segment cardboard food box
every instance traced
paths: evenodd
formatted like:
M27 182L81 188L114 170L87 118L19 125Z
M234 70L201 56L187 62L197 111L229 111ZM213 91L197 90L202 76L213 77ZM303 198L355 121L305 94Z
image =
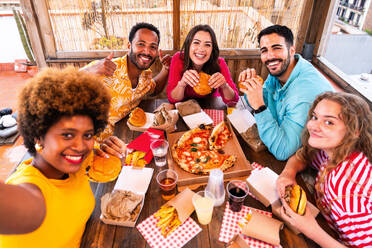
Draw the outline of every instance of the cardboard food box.
M127 148L129 153L136 150L145 152L146 154L144 158L146 160L147 164L151 162L153 156L152 152L150 148L150 144L154 141L160 139L164 139L164 132L161 130L150 128L145 132L143 133L126 146L128 147Z
M213 124L213 121L210 116L206 114L202 109L201 112L189 115L183 117L183 119L189 128L192 129L197 127L202 124L209 125L209 124Z
M243 238L240 234L236 234L227 245L227 248L250 248L250 247Z
M264 144L260 138L258 132L256 124L255 126L256 121L254 116L252 115L248 109L242 109L244 110L236 109L235 109L227 117L249 147L256 152L259 152L267 149L267 148Z
M246 158L244 152L243 152L234 132L232 130L232 137L225 146L222 150L227 154L236 155L237 159L234 165L230 168L224 171L224 178L227 179L237 177L248 176L252 168L249 162ZM176 171L178 175L177 186L183 186L195 184L207 183L209 175L199 174L193 174L186 171L182 169L179 165L175 163L172 157L171 147L177 142L184 132L177 132L175 133L167 134L169 145L168 167ZM232 127L229 125L230 131Z
M248 184L250 192L262 203L267 207L271 205L272 209L272 213L281 219L281 215L280 211L281 205L279 196L276 189L276 181L279 176L273 171L266 167L262 169L256 169L252 171L250 176L246 180ZM315 217L318 215L319 211L313 204L307 201L311 214ZM300 232L294 227L289 223L283 220L285 223L294 233L299 234Z
M104 218L104 217L101 213L100 218L105 224L116 225L131 227L134 227L138 219L143 207L145 196L153 174L153 168L137 168L130 166L124 166L118 178L114 187L113 191L118 190L123 190L130 191L143 196L141 204L139 213L134 221L122 221L124 222Z
M246 223L241 226L241 232L245 235L265 242L275 246L280 246L280 239L279 232L283 227L283 223L269 216L265 215L253 210L250 214L251 214L250 219Z

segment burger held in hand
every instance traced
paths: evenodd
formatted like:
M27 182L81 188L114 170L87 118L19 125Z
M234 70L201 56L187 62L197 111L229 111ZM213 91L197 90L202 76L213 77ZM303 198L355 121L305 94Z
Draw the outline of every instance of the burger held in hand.
M262 86L264 83L264 81L260 76L256 75L255 78L256 79L257 79ZM240 89L245 89L246 91L246 88L243 83L244 83L244 81L240 81L238 86L239 86Z
M194 87L193 88L196 93L200 95L207 95L211 93L212 92L212 88L209 85L209 80L211 76L203 72L200 72L199 75L199 83Z
M121 160L115 156L109 155L108 154L108 158L95 155L94 156L94 152L90 152L92 153L88 156L86 163L87 163L86 171L88 176L91 181L103 183L105 182L109 182L115 180L118 176L121 170Z
M306 207L307 199L305 191L298 185L289 185L287 186L286 187L285 194L284 198L293 211L301 215L304 215Z

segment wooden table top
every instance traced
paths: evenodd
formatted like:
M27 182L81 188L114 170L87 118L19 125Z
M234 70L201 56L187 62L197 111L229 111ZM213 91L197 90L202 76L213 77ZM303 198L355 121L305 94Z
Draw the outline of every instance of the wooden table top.
M85 232L82 239L81 247L150 247L137 229L138 228L123 227L103 224L99 218L101 213L100 206L100 198L106 193L112 191L116 181L108 183L91 183L92 188L96 201L94 212L87 223ZM224 212L225 204L220 205L222 206L214 208L212 222L208 225L200 225L203 230L183 247L196 248L194 247L212 248L225 247L225 243L218 241L220 229ZM148 166L154 168L154 174L146 195L144 205L138 220L137 225L158 210L166 201L161 198L160 189L156 182L155 175L165 167L159 168L154 165L154 160ZM257 153L250 149L240 136L236 133L240 144L247 158L251 163L256 162L271 169L279 174L285 166L285 162L276 160L268 151L264 151ZM285 226L280 232L281 246L284 247L320 247L302 234L296 235ZM140 132L134 132L129 129L126 124L127 118L125 118L116 125L115 134L125 142L128 143L140 135ZM221 109L226 110L226 105L222 102L221 98L209 98L198 101L202 108L211 109ZM151 112L162 103L168 101L165 99L144 100L139 106L147 112ZM248 196L245 200L245 205L251 207L271 212L271 207L267 208L261 203L253 198ZM317 218L318 222L327 232L331 232L323 217L319 214ZM184 131L188 129L181 117L177 124L177 131ZM240 108L248 108L241 99L236 107ZM297 177L297 182L304 187L304 183L301 177ZM309 200L314 204L314 200L306 189ZM191 216L198 224L195 211ZM202 190L205 186L200 186L196 191Z

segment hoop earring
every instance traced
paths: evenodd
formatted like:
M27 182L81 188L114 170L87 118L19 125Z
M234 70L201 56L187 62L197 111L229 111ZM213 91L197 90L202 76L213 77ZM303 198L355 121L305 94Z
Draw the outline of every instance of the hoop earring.
M41 152L43 148L38 142L37 144L36 142L35 147L36 152Z

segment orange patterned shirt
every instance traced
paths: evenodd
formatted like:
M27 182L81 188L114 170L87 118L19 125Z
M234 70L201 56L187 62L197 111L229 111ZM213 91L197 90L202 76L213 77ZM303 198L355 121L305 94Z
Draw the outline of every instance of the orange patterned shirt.
M107 128L103 131L97 139L98 141L102 141L113 134L115 123L125 117L134 107L138 106L141 101L145 96L150 94L154 91L156 84L152 77L152 73L150 69L145 70L140 74L137 87L133 89L128 75L127 66L127 60L128 56L126 55L122 57L116 58L112 60L117 66L113 76L109 77L105 76L103 77L103 81L105 85L111 92L112 97ZM93 61L89 66L95 62Z

